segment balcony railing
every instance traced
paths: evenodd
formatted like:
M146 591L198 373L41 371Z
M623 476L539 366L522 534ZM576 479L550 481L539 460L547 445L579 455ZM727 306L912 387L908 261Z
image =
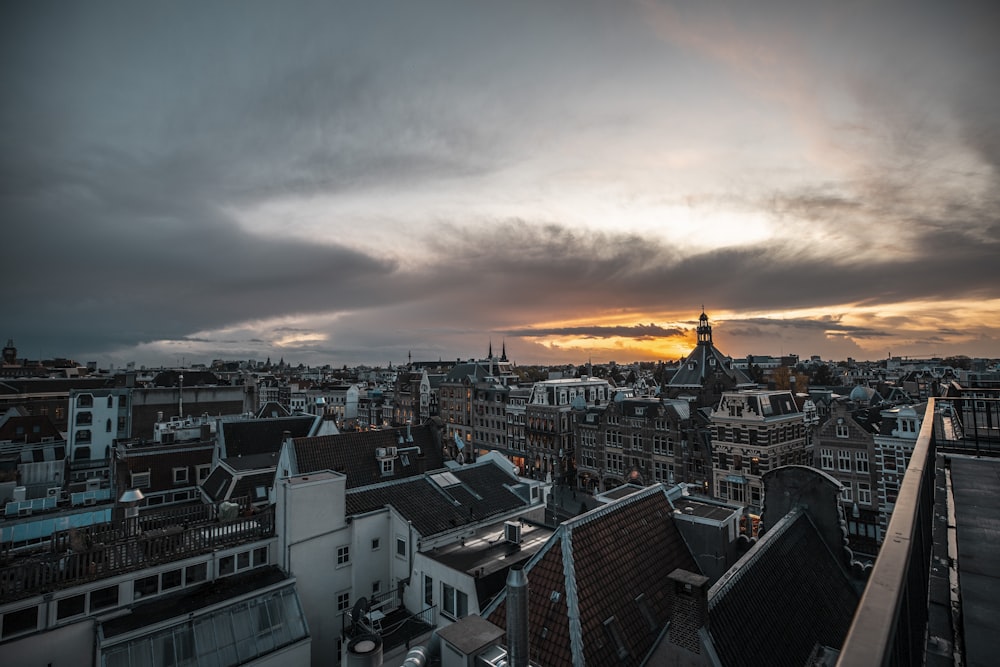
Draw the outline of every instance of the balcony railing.
M934 507L936 442L934 424L934 399L930 399L920 431L889 523L884 541L840 654L838 666L846 667L878 665L922 665L925 652L932 541L932 524Z
M275 535L274 511L272 506L254 514L223 522L208 519L203 513L194 512L167 523L154 518L125 519L93 530L81 529L71 537L57 536L52 540L53 550L29 555L7 554L6 562L0 564L0 600L10 601L201 554L209 553L216 549L269 538ZM67 549L54 549L63 544Z

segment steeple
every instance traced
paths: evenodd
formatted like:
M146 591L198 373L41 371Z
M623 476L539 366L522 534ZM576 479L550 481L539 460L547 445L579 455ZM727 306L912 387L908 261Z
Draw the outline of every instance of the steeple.
M703 309L699 319L699 325L697 329L697 339L698 345L712 345L712 329L708 322L708 318Z
M492 340L490 339L488 352L487 359L491 359L493 358L492 345Z
M501 356L500 361L504 362L508 361L506 353L505 344L505 338L502 342L502 352Z

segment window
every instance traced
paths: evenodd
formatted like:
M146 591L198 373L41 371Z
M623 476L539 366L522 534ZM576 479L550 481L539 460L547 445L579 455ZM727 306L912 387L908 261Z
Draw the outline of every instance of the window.
M181 586L182 580L182 570L178 569L161 573L161 590L166 591Z
M870 483L864 482L858 482L858 504L870 505L872 500Z
M188 467L179 467L177 468L173 468L173 478L174 484L178 484L187 483L188 479Z
M250 567L251 551L245 551L237 554L237 570L241 571Z
M93 396L90 394L82 394L77 397L77 407L82 408L89 408L93 407Z
M424 585L424 602L428 607L433 606L433 578L426 573L423 575Z
M721 470L728 470L727 454L725 451L719 450L718 453L718 468Z
M76 442L81 443L88 443L92 441L92 437L90 429L81 429L76 432Z
M199 563L185 568L185 581L186 585L201 582L207 580L207 563Z
M743 466L742 461L742 457L740 454L734 453L732 457L733 465L733 469L737 471L741 471Z
M381 591L381 583L380 579L372 582L372 596L379 594Z
M219 561L219 576L225 576L234 574L235 570L235 557L231 555L221 558Z
M268 564L268 547L260 547L253 550L253 566L256 567Z
M855 453L856 469L858 473L869 473L869 459L867 451L859 451Z
M337 611L342 612L348 610L350 607L350 590L346 591L343 591L337 594Z
M134 580L134 598L138 599L144 597L158 593L159 579L159 575L153 575Z
M85 610L85 594L81 594L74 596L58 600L57 605L57 619L59 620L78 615L83 614Z
M38 606L32 606L27 608L3 614L2 638L7 638L19 634L36 630L38 622Z
M442 612L447 616L456 620L464 617L468 615L468 601L467 594L447 584L442 582Z
M755 456L750 458L750 475L760 475L760 471L759 458Z
M407 544L405 538L397 536L396 539L396 556L405 558L407 553Z
M822 469L827 470L832 470L834 466L833 465L833 450L829 449L821 449L821 465Z
M844 423L843 419L839 419L836 425L836 438L849 438L849 429L846 423Z
M394 459L390 458L381 460L381 469L382 475L392 475L394 468Z
M843 488L841 492L841 499L846 502L851 502L853 498L853 490L851 482L843 482Z
M848 450L838 450L838 470L842 472L851 472L851 452Z
M112 586L92 591L90 594L90 613L98 610L107 608L117 606L119 598L119 586Z
M211 464L205 464L201 465L196 465L196 473L197 483L200 484L205 481L208 477L211 471Z
M337 565L342 566L346 565L350 563L350 545L342 545L337 548Z
M371 547L372 551L376 551L380 549L380 539L378 538L373 538L371 542Z

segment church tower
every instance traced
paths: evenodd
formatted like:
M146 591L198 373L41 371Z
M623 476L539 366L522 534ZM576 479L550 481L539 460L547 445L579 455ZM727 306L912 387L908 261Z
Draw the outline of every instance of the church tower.
M712 329L708 321L708 318L703 309L699 319L699 325L697 328L697 344L711 346L712 344Z

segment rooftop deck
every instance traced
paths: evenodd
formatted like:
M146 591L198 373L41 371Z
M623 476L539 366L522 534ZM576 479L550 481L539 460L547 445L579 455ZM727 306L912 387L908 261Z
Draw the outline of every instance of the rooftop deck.
M0 554L0 600L8 602L87 582L197 555L211 552L216 549L268 538L275 535L274 510L270 507L223 522L216 518L210 506L193 506L127 519L113 519L111 523L78 528L54 534L47 544L29 551L5 551Z
M896 665L993 665L1000 650L1000 560L996 556L1000 543L1000 459L977 456L988 453L981 430L978 442L966 431L965 442L944 441L934 420L935 399L931 399L888 527L887 534L837 663L841 666Z

